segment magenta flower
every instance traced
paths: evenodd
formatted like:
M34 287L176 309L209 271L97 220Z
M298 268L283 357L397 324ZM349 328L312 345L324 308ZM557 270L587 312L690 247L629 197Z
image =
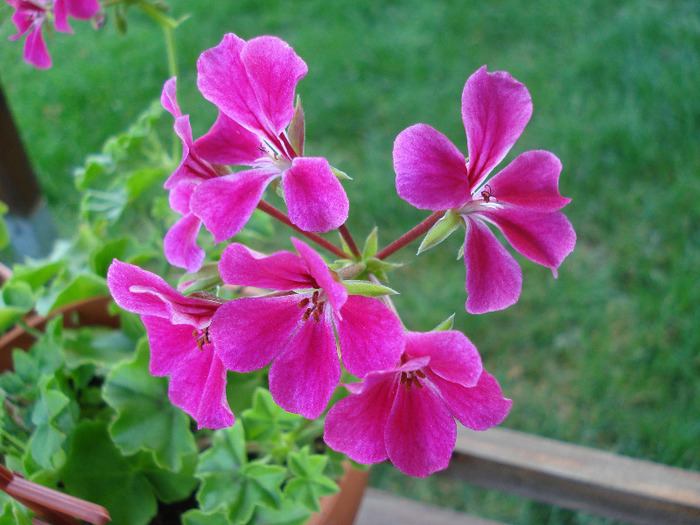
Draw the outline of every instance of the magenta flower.
M307 66L288 44L275 37L267 36L255 38L247 42L232 34L227 34L219 45L202 53L198 61L198 86L204 97L219 107L220 115L213 128L202 140L204 158L218 164L238 164L255 168L207 180L197 187L192 198L192 208L218 242L232 237L244 226L270 183L280 178L290 220L303 230L323 232L338 228L348 218L349 202L343 189L325 157L302 157L301 142L291 140L285 130L294 117L294 92L297 82L307 73Z
M68 33L74 32L68 22L68 16L85 20L93 17L99 11L99 4L97 0L49 0L4 0L16 10L12 19L18 30L17 34L9 37L10 40L17 40L26 34L27 38L24 47L24 60L40 69L46 69L51 67L52 63L43 35L43 25L50 13L53 12L54 24L57 31Z
M210 327L210 338L218 355L228 369L242 373L260 369L272 362L269 373L270 393L281 408L313 419L323 412L340 378L341 370L333 327L337 332L343 364L351 374L362 376L373 370L387 368L397 361L403 350L403 329L397 317L379 299L347 294L347 290L318 254L305 243L293 238L292 241L299 255L284 250L265 256L239 244L232 244L223 252L219 268L225 283L260 287L289 293L233 300L221 306L215 314Z
M24 60L28 63L40 69L46 69L51 67L52 63L42 32L48 9L51 6L49 1L36 0L32 2L27 0L6 0L6 2L16 10L12 18L12 20L18 30L17 34L9 37L10 40L17 40L26 34L27 36L24 48Z
M159 277L138 267L121 262L115 259L108 270L107 280L110 291L117 304L128 311L139 314L146 327L151 351L150 373L155 376L170 376L168 394L172 403L182 409L197 421L199 428L219 429L233 425L234 419L226 397L226 370L210 342L209 329L212 318L222 303L217 300L182 296Z
M418 124L410 127L398 134L393 151L398 195L417 208L437 211L448 210L444 219L453 222L458 215L466 230L464 257L467 270L466 285L468 296L465 309L471 313L481 313L503 309L517 302L521 291L522 277L520 266L485 224L494 224L518 252L532 261L550 268L556 278L558 266L574 248L576 235L568 219L558 211L571 200L559 195L558 186L561 163L553 153L541 150L524 152L498 174L487 180L492 169L501 162L522 132L532 113L532 102L527 89L505 72L487 73L485 65L466 81L462 97L462 116L466 131L469 157L468 162L447 137L428 125Z
M462 333L454 331L424 333L408 332L406 336L406 348L399 364L389 370L370 372L361 382L344 385L353 393L334 405L326 416L324 440L330 447L345 454L359 463L372 464L388 459L401 471L412 476L425 477L448 466L456 441L456 420L472 430L485 430L502 422L509 412L512 401L503 397L500 387L496 380L484 370L477 349Z

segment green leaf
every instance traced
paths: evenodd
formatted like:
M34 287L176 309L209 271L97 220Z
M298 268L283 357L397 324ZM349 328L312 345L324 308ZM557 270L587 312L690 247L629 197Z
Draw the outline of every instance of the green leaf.
M8 212L9 208L4 202L0 201L0 251L6 247L10 244L10 237L8 228L5 221L2 217Z
M320 512L320 506L319 501L320 497L333 494L339 490L338 486L332 479L322 474L329 459L325 456L316 454L310 456L308 447L304 447L298 452L290 452L288 459L289 469L295 477L288 481L285 486L285 495L294 500L313 512Z
M375 226L365 241L363 249L363 259L366 259L372 257L377 253L378 249L378 228Z
M44 298L37 302L37 311L42 315L46 315L50 312L65 305L84 299L108 294L109 292L105 279L99 276L89 273L83 273L74 277L61 291L54 295Z
M223 511L212 513L205 513L198 509L193 509L188 511L181 516L181 521L183 525L221 525L230 523Z
M267 442L272 441L280 432L292 430L297 424L303 420L302 416L286 412L275 403L269 391L263 387L258 387L255 392L253 399L252 407L242 412L241 416L245 424L246 436L248 441L254 441Z
M259 507L256 511L253 522L257 524L273 525L305 525L311 516L311 512L303 506L296 500L286 496L283 494L281 505L279 509L270 509Z
M168 504L185 499L194 491L198 483L194 475L198 459L197 453L193 453L183 457L183 465L181 470L176 472L160 468L155 462L151 453L141 452L128 458L129 463L145 476L151 485L158 500Z
M8 330L14 326L27 312L26 308L14 307L10 307L2 306L0 309L0 334Z
M149 355L147 342L143 339L133 360L116 366L107 376L103 389L103 398L116 411L116 416L109 428L109 432L117 446L127 455L142 450L151 451L158 466L174 471L179 471L182 467L183 456L196 452L196 444L190 428L190 418L180 409L176 407L169 401L167 379L151 376L148 370Z
M368 281L352 280L343 280L342 283L348 291L348 295L360 295L370 297L377 297L385 295L389 295L398 294L398 292L386 286Z
M96 274L106 278L107 271L114 258L122 260L125 258L131 239L127 235L119 238L105 242L91 257L91 265Z
M142 194L156 185L162 186L162 181L166 178L169 173L166 167L145 167L131 172L128 176L126 182L127 195L129 200L132 201L139 197Z
M366 265L366 272L371 273L378 277L382 281L387 282L387 273L399 267L404 266L400 263L391 263L378 259L374 258L370 258L365 261Z
M38 387L40 395L32 411L31 419L36 428L28 444L28 450L38 465L47 470L58 470L65 461L65 454L63 447L66 437L66 432L72 430L77 414L70 411L70 398L61 392L54 377L43 376L39 383Z
M11 279L8 283L20 280L29 284L33 291L36 292L38 288L42 286L64 269L67 264L62 259L54 262L28 265L15 265L13 268L13 275Z
M61 476L67 490L71 494L103 506L108 510L114 523L121 523L133 525L146 525L157 512L157 502L147 478L128 462L110 439L105 422L87 420L80 423L73 434L68 458L61 472Z
M34 296L30 285L23 281L14 280L8 282L2 287L1 296L3 302L6 306L19 308L29 312L34 304Z
M452 330L453 327L455 314L454 313L446 319L431 330L430 329L431 332L444 331Z
M420 254L435 246L443 241L456 229L464 222L461 216L450 210L445 215L436 222L426 235L419 248L417 254Z
M200 461L196 476L202 480L197 496L202 512L211 513L225 509L229 520L234 523L245 523L249 521L256 507L279 508L281 501L281 485L285 478L287 471L283 466L267 465L257 462L247 463L243 425L239 419L233 427L213 433L212 446L200 456Z

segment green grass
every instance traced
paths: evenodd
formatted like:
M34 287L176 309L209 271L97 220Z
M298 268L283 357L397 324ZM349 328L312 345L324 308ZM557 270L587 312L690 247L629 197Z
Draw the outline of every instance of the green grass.
M700 469L700 279L700 147L700 4L694 1L647 0L556 2L546 0L475 2L417 0L412 2L360 0L347 4L317 1L177 2L172 2L175 13L193 15L176 32L180 49L180 103L201 135L215 116L196 91L196 58L201 51L216 44L227 30L246 38L271 33L286 39L309 64L309 73L299 86L307 119L308 152L325 156L355 179L345 185L352 202L350 228L359 239L377 224L384 244L426 216L395 196L390 150L396 134L409 125L423 121L441 130L464 149L464 132L458 105L466 77L484 63L492 70L506 70L529 87L534 103L534 117L509 158L528 149L550 149L562 159L561 192L574 200L565 210L578 232L577 248L561 267L556 281L547 270L523 259L524 285L520 303L502 312L470 317L464 310L464 266L456 257L459 234L394 274L391 284L403 292L396 302L409 328L427 330L455 311L456 325L478 345L486 364L515 403L505 426L692 469ZM13 32L7 19L0 29L0 78L50 203L61 224L70 224L77 200L70 174L86 153L97 151L105 137L126 127L159 92L168 72L160 32L134 11L126 39L109 26L98 33L77 22L75 36L58 35L50 45L55 66L43 73L21 64L21 45L3 41ZM411 481L384 466L375 469L374 483L414 497L516 523L600 523L593 518L439 480ZM394 258L409 261L410 249Z

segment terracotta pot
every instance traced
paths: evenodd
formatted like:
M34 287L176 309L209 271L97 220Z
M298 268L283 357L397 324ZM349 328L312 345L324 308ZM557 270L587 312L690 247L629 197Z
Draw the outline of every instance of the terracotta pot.
M321 512L313 515L306 525L352 525L358 511L370 474L370 470L361 470L351 467L350 463L344 463L345 473L338 481L340 492L320 499Z
M43 330L48 320L60 314L64 315L64 326L69 327L92 326L103 326L115 328L119 326L119 317L110 315L107 308L112 298L108 296L100 296L69 304L53 312L47 317L36 314L30 314L23 320L28 326L39 330ZM16 326L0 337L0 370L11 369L12 365L11 355L14 348L19 348L25 350L29 349L35 341L34 337L21 326Z

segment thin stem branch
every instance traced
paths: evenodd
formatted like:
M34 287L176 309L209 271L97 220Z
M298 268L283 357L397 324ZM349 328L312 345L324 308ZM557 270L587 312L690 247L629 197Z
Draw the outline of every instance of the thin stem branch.
M359 249L352 236L347 228L348 227L344 224L339 227L339 231L343 239L347 245L350 249L355 258L360 259L363 257Z
M379 259L385 259L392 255L412 242L429 231L432 227L445 213L444 209L443 211L436 211L416 226L378 252L375 257Z
M327 250L336 256L342 259L352 259L352 256L320 236L312 232L307 232L292 223L286 214L285 214L270 204L263 200L258 203L257 208L271 216L323 248Z

